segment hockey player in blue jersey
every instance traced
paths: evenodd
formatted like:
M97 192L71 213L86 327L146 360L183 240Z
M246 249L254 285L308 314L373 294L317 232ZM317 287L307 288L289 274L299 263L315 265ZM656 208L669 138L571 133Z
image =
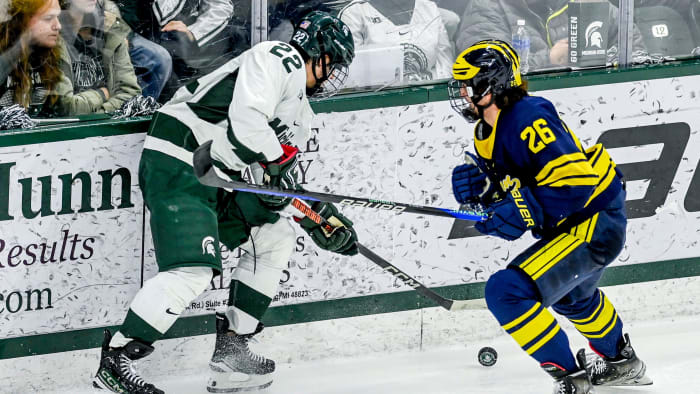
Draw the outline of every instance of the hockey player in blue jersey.
M646 367L633 350L628 335L623 335L623 324L611 302L597 286L604 269L616 258L624 246L626 226L624 185L621 174L605 148L600 143L585 150L579 140L560 118L552 103L543 98L528 95L526 82L521 79L518 55L509 44L494 39L476 43L460 54L453 67L453 79L448 86L452 107L470 121L476 121L474 138L476 155L467 152L467 163L454 168L452 179L453 191L458 203L482 203L490 215L488 220L476 224L476 228L483 234L514 241L530 230L538 241L514 258L506 268L493 274L486 283L485 296L488 307L506 332L555 379L554 393L590 393L595 385L640 385L653 383L646 375ZM599 356L588 363L583 349L574 357L567 336L550 312L549 307L570 320Z

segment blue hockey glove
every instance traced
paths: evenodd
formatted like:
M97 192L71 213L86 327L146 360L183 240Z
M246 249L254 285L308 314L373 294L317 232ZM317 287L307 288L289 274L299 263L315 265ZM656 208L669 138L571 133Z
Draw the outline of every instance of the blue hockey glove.
M511 241L517 239L522 236L525 232L536 228L543 224L543 213L541 207L532 194L527 188L512 189L507 197L495 203L487 208L487 212L489 219L483 222L476 222L475 227L481 234L496 236Z
M455 167L452 174L452 183L453 193L457 202L463 204L480 202L480 197L486 192L489 187L490 182L487 177L478 164L480 159L468 152L466 152L465 160L466 164Z

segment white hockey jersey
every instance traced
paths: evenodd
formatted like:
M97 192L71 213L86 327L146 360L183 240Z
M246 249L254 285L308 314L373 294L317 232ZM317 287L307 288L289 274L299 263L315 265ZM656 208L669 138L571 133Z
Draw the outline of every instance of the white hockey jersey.
M419 70L425 74L430 73L433 79L447 78L451 76L451 70L454 59L454 50L437 5L431 0L417 0L409 24L398 25L394 24L387 15L383 15L368 0L355 0L341 11L339 17L352 31L357 50L367 46L394 46L400 44L405 44L405 64L411 61L410 57L414 55L420 59L414 59L421 64L426 60L425 70ZM411 65L406 64L404 73L410 72ZM416 51L421 53L412 53Z
M192 153L197 146L213 139L212 156L220 167L242 172L250 163L277 160L282 154L281 144L303 146L310 137L310 123L314 115L306 94L306 71L302 56L289 44L277 41L269 41L258 44L209 74L179 89L173 98L158 111L145 142L144 148L161 152L192 165ZM185 131L161 130L157 127L159 113L176 119L182 124Z
M173 20L191 19L192 15L196 16L195 22L188 25L188 28L195 38L199 46L202 47L223 30L233 15L234 7L231 0L154 0L152 6L153 12L161 28Z

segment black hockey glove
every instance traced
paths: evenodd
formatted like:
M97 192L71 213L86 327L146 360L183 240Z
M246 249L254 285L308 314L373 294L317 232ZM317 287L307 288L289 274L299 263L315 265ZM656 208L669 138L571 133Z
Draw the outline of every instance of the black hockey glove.
M327 220L335 229L331 234L327 233L321 225L316 223L307 217L305 217L298 221L300 225L310 236L315 243L321 248L338 254L351 256L358 254L357 239L357 235L353 227L353 222L340 213L332 203L317 202L312 205L312 209Z
M264 184L285 189L299 189L298 179L297 158L298 148L287 145L282 145L284 154L278 159L272 162L260 163L264 170L263 180ZM258 198L262 201L265 206L272 210L278 211L283 209L291 202L291 198L281 196L258 194Z

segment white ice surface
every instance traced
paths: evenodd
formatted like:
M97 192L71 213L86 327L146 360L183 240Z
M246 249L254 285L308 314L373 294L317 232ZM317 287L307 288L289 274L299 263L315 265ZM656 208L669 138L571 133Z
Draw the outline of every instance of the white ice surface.
M272 388L258 392L264 394L402 394L493 393L543 394L551 392L551 380L538 368L537 364L522 352L509 337L503 335L490 343L476 344L468 348L408 352L360 358L340 359L291 364L279 364ZM596 393L700 394L700 341L699 337L700 317L628 325L626 329L630 334L635 349L648 366L648 374L655 380L652 386L628 388L597 388ZM189 394L206 393L205 387L207 376L203 374L194 376L175 376L157 379L153 382L170 394ZM498 362L491 368L480 366L476 359L476 351L483 346L493 346L499 353ZM586 345L577 333L566 330L574 348ZM77 387L63 393L86 394L94 391Z

